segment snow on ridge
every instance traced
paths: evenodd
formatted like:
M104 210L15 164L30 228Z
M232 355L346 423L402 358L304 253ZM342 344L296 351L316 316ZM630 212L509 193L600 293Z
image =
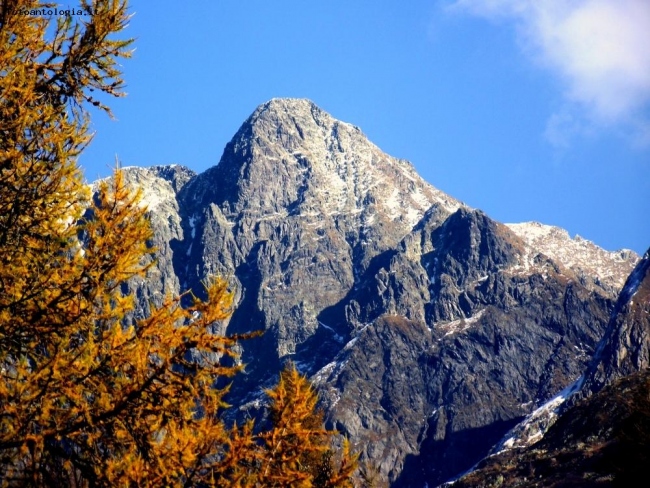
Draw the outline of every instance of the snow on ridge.
M648 271L650 264L650 257L647 252L642 262L640 262L630 275L621 293L620 299L625 303L631 300L637 292Z
M141 189L141 198L139 204L140 208L145 208L149 211L155 210L159 206L168 202L175 202L176 194L169 181L152 173L149 168L136 166L121 167L127 183L128 182L134 189ZM102 178L98 179L87 185L92 194L97 192L101 183L112 180L112 176Z
M509 450L526 447L542 439L549 428L554 424L557 419L560 408L569 397L581 388L584 381L584 374L576 380L531 413L521 422L508 432L496 446L492 450L490 455L495 455Z
M402 203L399 199L399 192L397 188L394 188L392 192L385 201L385 207L388 209L390 217L393 219L397 218L401 212L402 208Z
M622 250L611 252L604 250L592 242L577 235L573 239L566 230L559 227L542 224L538 222L504 224L528 245L527 253L522 264L524 269L529 270L533 266L533 260L538 253L542 253L558 263L577 272L581 272L607 282L620 289L637 261L639 256L628 250Z
M128 179L141 188L141 196L140 207L146 207L148 211L153 211L158 207L168 202L176 202L176 193L168 181L152 174L144 168L138 168L145 170L141 172L134 178Z
M152 211L162 203L163 199L160 195L150 191L142 191L142 197L139 203L141 207L146 207L148 211Z

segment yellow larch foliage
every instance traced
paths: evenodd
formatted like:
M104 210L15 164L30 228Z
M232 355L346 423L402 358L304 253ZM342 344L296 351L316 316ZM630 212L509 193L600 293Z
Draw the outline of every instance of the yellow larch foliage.
M334 456L332 442L338 432L324 428L323 413L317 408L318 396L309 381L291 364L281 372L278 384L266 392L270 400L270 419L274 428L259 435L264 443L263 460L260 475L262 486L277 487L287 486L306 487L352 487L352 476L357 468L357 455L352 453L348 441L344 440L342 449Z
M100 93L121 97L123 85L117 59L130 56L130 40L114 40L129 20L126 0L81 0L76 7L87 15L48 17L30 10L60 7L57 3L28 0L0 0L0 486L347 486L357 461L346 446L335 468L328 442L334 433L323 428L321 415L315 413L317 397L306 380L294 370L284 372L276 389L270 391L274 429L254 434L252 423L229 427L220 418L227 389L215 388L216 379L235 375L242 367L225 365L222 359L235 357L234 347L243 336L224 337L210 333L214 322L230 317L234 298L227 282L218 278L206 283L206 298L181 307L182 296L169 296L146 317L133 323L128 318L136 305L132 296L123 294L123 283L137 276L146 276L153 250L146 246L152 234L138 191L128 187L121 172L99 184L92 199L76 161L90 139L88 105L110 112L95 96Z
M128 327L124 319L134 308L134 300L120 291L124 281L147 272L143 258L153 252L145 245L152 233L137 193L128 188L119 170L112 180L101 183L92 200L75 160L89 141L87 103L109 110L90 95L99 92L119 96L123 85L116 59L129 56L129 41L112 40L129 22L125 0L82 1L78 7L88 14L80 17L25 15L32 9L52 8L57 5L24 0L0 1L0 484L45 486L159 486L197 483L211 479L229 445L231 433L218 418L225 392L213 387L216 378L233 375L239 368L222 366L217 358L232 356L237 337L226 338L208 333L213 322L230 316L233 296L225 281L216 279L207 285L208 301L195 300L191 307L181 308L180 297L169 297L146 318Z

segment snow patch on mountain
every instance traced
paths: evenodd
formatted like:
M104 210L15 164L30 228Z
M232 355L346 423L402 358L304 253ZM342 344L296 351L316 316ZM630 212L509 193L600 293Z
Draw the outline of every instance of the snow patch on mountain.
M646 264L649 258L648 253L644 256L645 262L636 267L629 277L620 295L620 300L624 303L629 302L637 292L646 275L647 271L648 265Z
M142 192L142 197L139 203L142 207L146 207L148 211L154 211L158 207L168 201L175 199L175 195L170 185L162 183L158 188L154 189L148 188L148 190Z
M563 404L572 394L580 389L584 381L584 376L580 376L577 380L565 388L526 417L526 419L518 424L506 434L502 440L492 449L491 455L498 454L508 450L526 447L533 444L541 439L550 427L557 420L560 409Z
M539 267L535 260L541 253L555 262L571 270L580 276L587 276L595 283L613 287L620 290L624 284L626 276L632 271L639 258L633 251L625 249L613 252L607 251L597 246L592 242L577 235L572 239L568 232L561 228L535 222L516 223L505 225L527 244L524 259L513 271L528 272Z
M469 329L473 325L479 321L483 315L485 311L485 309L478 311L474 316L460 319L445 323L436 323L435 328L445 333L443 337L445 337L462 332Z

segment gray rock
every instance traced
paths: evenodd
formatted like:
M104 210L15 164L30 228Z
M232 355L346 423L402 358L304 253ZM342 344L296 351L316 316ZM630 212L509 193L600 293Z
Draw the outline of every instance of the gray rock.
M587 364L606 323L612 300L585 288L572 275L566 276L554 262L542 262L536 272L524 276L516 269L525 252L520 239L506 227L491 220L479 211L460 209L436 227L423 220L402 243L400 250L385 258L382 265L351 298L359 305L357 334L338 356L313 377L322 388L331 423L366 447L365 455L378 462L382 473L397 486L422 486L423 482L434 485L473 466L504 433L530 411L579 376Z
M630 275L621 292L615 306L605 334L585 375L585 380L580 391L576 396L575 400L592 395L619 378L650 368L650 248Z
M626 281L613 309L606 331L584 373L571 387L537 410L511 431L490 456L478 463L472 471L458 481L457 486L549 486L559 482L571 484L597 484L595 480L627 486L639 477L648 458L648 399L647 390L650 374L650 250L637 265ZM535 475L536 480L528 479L531 473Z
M203 280L214 274L226 275L237 290L237 307L230 320L216 328L221 334L264 330L262 337L241 344L246 373L235 380L229 401L247 415L260 405L261 388L272 385L284 361L292 360L314 380L320 390L328 421L355 442L369 460L378 465L384 478L399 486L435 484L470 467L515 423L581 374L603 333L620 283L638 259L633 253L611 253L569 238L565 232L541 232L534 224L503 225L434 188L419 177L410 163L385 155L354 126L338 121L307 100L275 99L258 107L225 148L220 164L197 176L181 168L126 169L133 182L143 185L154 227L157 265L148 280L129 285L139 296L144 314L149 300L165 293L190 289L201 296ZM570 261L560 248L580 247L580 260Z

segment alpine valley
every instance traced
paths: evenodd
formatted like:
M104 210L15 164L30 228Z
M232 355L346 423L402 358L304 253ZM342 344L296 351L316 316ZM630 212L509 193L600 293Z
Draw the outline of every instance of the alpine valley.
M419 176L410 163L384 154L355 126L337 120L306 99L274 99L258 107L229 142L218 165L198 175L183 166L126 167L127 179L142 187L154 231L156 263L147 279L130 282L142 312L165 295L191 289L200 296L203 282L213 274L228 277L236 291L236 309L229 321L214 327L217 333L231 334L261 330L265 333L240 345L245 372L234 380L229 399L238 417L264 417L264 388L273 385L283 365L290 360L317 385L328 424L349 437L385 482L395 487L435 486L462 474L482 459L516 425L573 383L590 367L589 385L602 384L624 351L622 336L610 325L611 347L602 345L596 358L591 362L614 311L626 306L616 299L640 257L630 251L608 252L561 229L537 223L502 224L433 187Z

